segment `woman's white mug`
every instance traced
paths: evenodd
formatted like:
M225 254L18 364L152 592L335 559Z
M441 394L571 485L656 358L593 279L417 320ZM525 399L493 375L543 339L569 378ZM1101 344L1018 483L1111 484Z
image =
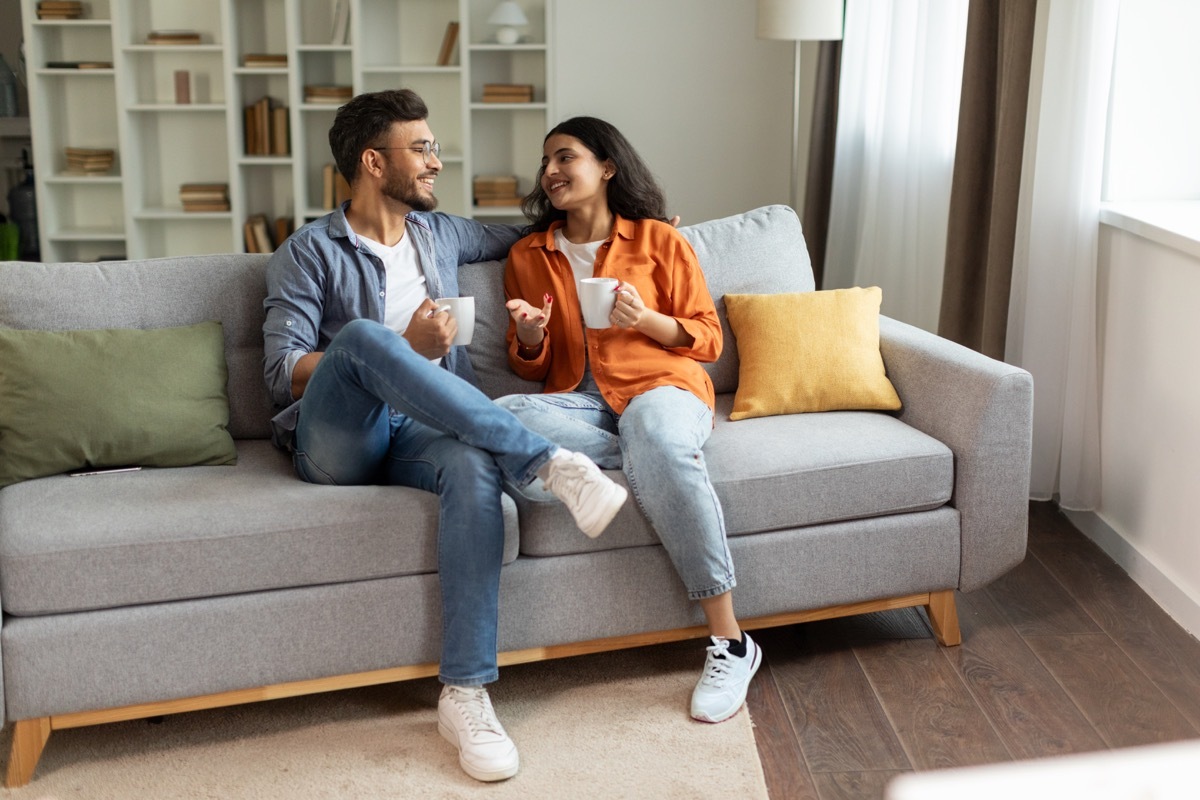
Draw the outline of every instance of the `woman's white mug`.
M618 285L618 280L614 278L585 278L579 282L579 294L581 306L586 327L596 329L610 327L611 323L610 317L616 302L616 289Z
M456 346L461 345L469 345L472 339L475 322L475 310L474 297L469 296L465 297L443 298L434 301L439 307L439 311L446 310L452 318L456 320L458 326L458 330L452 344Z

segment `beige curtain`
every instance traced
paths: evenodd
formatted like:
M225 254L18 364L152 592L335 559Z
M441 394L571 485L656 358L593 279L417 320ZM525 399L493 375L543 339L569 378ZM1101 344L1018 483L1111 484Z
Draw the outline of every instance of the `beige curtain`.
M836 138L841 50L842 41L822 41L819 49L808 158L808 165L802 225L812 265L816 288L822 287L833 180L834 152Z
M946 259L938 331L943 336L1000 360L1004 357L1033 40L1037 0L972 0L969 9L955 164L951 194Z

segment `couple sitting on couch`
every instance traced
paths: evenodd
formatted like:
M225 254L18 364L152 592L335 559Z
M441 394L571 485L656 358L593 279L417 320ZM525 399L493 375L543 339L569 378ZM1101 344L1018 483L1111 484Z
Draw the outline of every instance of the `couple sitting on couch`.
M264 372L273 398L283 409L273 420L277 443L291 450L298 475L312 483L405 485L435 492L440 498L438 561L443 623L438 730L458 749L461 767L476 780L502 780L518 772L517 750L497 719L484 685L497 679L498 600L503 541L500 495L505 481L522 488L540 477L588 536L598 537L624 503L628 493L599 470L621 468L688 590L704 611L711 636L706 662L692 697L690 714L701 721L723 722L739 710L762 654L734 617L731 589L736 584L721 510L700 451L713 427L714 387L699 362L715 361L722 348L721 326L691 245L665 220L665 198L641 159L614 126L590 117L567 120L547 134L536 187L524 204L531 228L484 224L434 211L433 185L442 165L423 101L409 90L361 94L340 109L328 136L338 168L352 186L352 201L292 234L268 263ZM473 385L473 370L462 348L451 347L457 323L432 301L458 294L458 266L505 256L510 365L523 378L544 381L546 395L515 395L492 402ZM583 327L578 282L596 276L617 278L608 327Z

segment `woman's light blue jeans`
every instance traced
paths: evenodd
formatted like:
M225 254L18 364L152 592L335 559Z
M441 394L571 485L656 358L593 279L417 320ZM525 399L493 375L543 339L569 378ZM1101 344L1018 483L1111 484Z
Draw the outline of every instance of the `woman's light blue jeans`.
M497 404L511 411L526 427L569 450L583 452L604 469L623 469L636 500L654 527L686 587L690 599L697 600L724 594L736 585L721 506L709 478L702 447L712 433L713 413L696 395L675 387L658 387L633 398L619 417L598 394L573 392L536 395L510 395L496 399Z
M494 404L476 388L415 352L403 337L375 321L358 320L348 323L330 343L305 389L296 431L294 461L298 474L308 482L335 485L394 485L416 487L439 495L438 567L442 600L443 635L440 680L448 685L473 686L497 680L498 596L504 537L500 498L502 482L525 486L557 448L550 441L528 430L511 414Z

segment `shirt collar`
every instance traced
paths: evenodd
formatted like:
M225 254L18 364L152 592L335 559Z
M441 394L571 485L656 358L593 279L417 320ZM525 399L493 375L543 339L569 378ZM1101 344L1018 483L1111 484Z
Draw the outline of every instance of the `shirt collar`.
M565 224L565 220L555 220L546 231L533 234L530 238L528 246L532 248L544 248L550 251L557 251L554 239L555 232ZM615 238L630 240L634 238L636 223L618 214L614 214L614 222L613 229L608 238L610 241Z

